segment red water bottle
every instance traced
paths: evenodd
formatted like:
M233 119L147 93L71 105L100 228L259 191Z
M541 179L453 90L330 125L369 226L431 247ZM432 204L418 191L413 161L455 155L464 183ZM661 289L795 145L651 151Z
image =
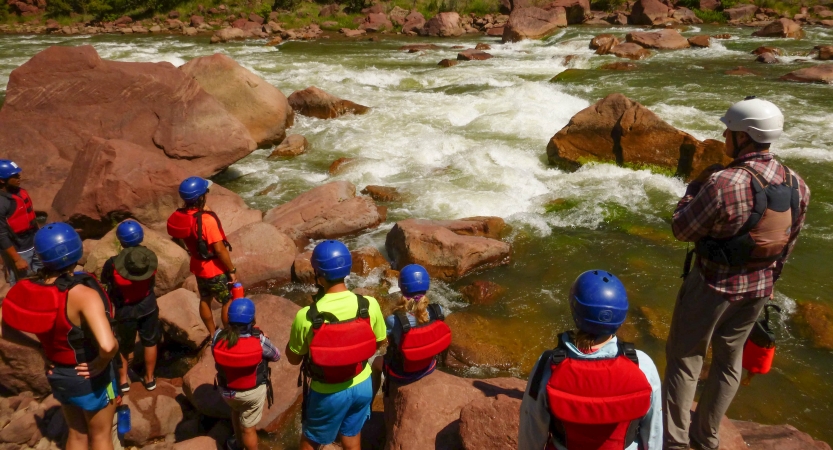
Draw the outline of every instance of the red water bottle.
M243 298L244 296L244 290L242 284L238 282L237 282L232 285L231 294L233 301L234 299Z

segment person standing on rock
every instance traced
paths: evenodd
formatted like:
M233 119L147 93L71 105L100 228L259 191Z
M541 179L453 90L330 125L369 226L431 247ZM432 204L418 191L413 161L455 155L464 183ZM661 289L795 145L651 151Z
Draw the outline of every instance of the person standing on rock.
M51 369L46 376L54 396L60 403L69 431L66 446L67 450L113 450L112 429L117 397L116 376L112 361L118 352L118 343L111 328L112 306L106 294L93 275L83 272L72 272L83 253L82 239L72 227L64 223L56 222L47 225L36 233L34 240L35 250L44 264L36 279L23 279L13 286L2 303L2 338L42 351ZM24 333L33 333L36 340Z
M399 286L403 297L392 314L385 319L388 338L387 353L383 356L378 356L372 361L374 398L381 384L381 373L385 374L386 383L394 382L400 385L408 384L419 380L433 372L437 365L437 357L448 348L451 342L451 330L444 322L444 314L441 305L430 303L426 294L430 286L430 277L423 265L411 264L401 268L399 279Z
M8 281L11 287L20 279L36 272L41 268L42 264L34 249L34 237L38 227L35 212L32 201L26 190L20 187L22 170L16 163L5 159L0 159L0 218L5 219L0 221L0 243L2 259L6 268Z
M212 350L217 370L217 381L222 390L222 397L232 410L232 421L235 437L226 442L226 450L236 450L242 447L248 450L257 450L259 444L255 426L260 422L266 401L271 406L273 399L268 363L280 360L280 352L262 332L255 326L255 304L249 299L244 297L232 301L228 311L229 323L228 327L218 330L212 339Z
M369 417L373 395L369 360L386 340L385 321L376 298L357 295L349 291L343 281L351 272L352 260L348 247L338 241L328 240L318 244L313 251L311 260L316 282L324 294L311 305L300 310L293 321L286 350L287 360L294 365L302 364L304 379L301 450L312 450L334 442L338 436L344 450L359 450L361 445L361 429ZM307 378L313 379L307 386Z
M156 389L156 379L154 375L157 358L157 345L162 336L156 296L154 292L155 284L155 277L158 261L156 254L148 248L141 245L144 236L142 227L138 222L128 219L117 226L116 235L123 248L119 254L107 260L102 268L101 281L115 307L115 330L120 349L121 365L119 369L119 389L124 394L130 390L130 382L128 371L131 365L137 333L144 349L145 374L142 382L147 391Z
M778 107L767 101L749 97L730 107L721 120L727 127L724 133L726 154L734 160L727 168L711 166L689 185L672 218L672 230L678 240L695 243L695 249L687 257L683 284L678 293L666 349L667 362L664 389L665 449L703 448L716 449L719 445L718 435L720 422L736 392L741 378L743 345L767 300L772 298L774 286L801 230L811 191L797 174L774 159L769 147L782 133L784 117ZM692 417L690 412L704 357L710 344L712 348L712 364L696 411ZM697 258L689 272L692 254Z
M229 252L231 247L223 230L221 222L217 215L206 206L206 197L212 182L199 177L189 177L180 184L179 193L186 206L177 210L169 217L167 224L167 232L188 251L191 257L190 270L195 275L201 302L199 308L200 316L209 332L209 336L213 336L216 330L211 309L211 300L216 299L222 306L222 321L224 326L228 326L228 310L231 298L229 284L237 281L236 269L232 263Z
M629 450L662 448L661 384L659 374L652 359L629 343L617 339L616 332L625 321L629 305L625 288L617 277L606 271L593 270L582 273L571 286L569 301L576 330L560 334L557 348L543 353L533 369L522 400L519 433L519 450L616 448Z

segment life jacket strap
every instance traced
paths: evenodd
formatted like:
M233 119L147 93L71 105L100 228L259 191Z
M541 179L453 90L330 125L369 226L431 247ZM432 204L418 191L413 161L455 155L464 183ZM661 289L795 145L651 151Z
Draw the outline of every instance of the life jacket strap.
M313 329L318 329L325 323L329 323L336 324L341 322L345 322L359 318L369 318L369 300L361 295L356 294L358 306L357 309L356 318L341 321L333 314L329 312L319 310L316 301L311 305L307 313L307 318L312 324Z
M532 398L537 401L538 399L540 388L546 367L562 363L566 357L566 347L560 334L558 340L558 345L554 349L545 351L539 360L537 369L533 375L529 393Z

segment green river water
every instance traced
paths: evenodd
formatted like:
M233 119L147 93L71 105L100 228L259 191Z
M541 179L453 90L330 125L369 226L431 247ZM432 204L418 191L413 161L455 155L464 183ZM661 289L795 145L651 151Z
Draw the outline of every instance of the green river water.
M621 36L634 28L571 27L546 40L504 45L482 36L432 41L443 49L413 54L396 51L401 44L427 41L381 35L379 42L327 39L265 47L261 41L209 46L207 38L111 36L86 37L0 36L0 97L12 70L47 46L92 44L104 58L131 61L168 61L176 65L218 51L226 53L288 94L311 85L373 108L369 114L323 121L299 116L290 132L305 135L312 146L308 153L290 160L266 161L269 150L258 150L216 178L218 182L241 194L251 206L265 210L287 201L305 190L336 179L350 180L360 189L369 184L395 186L407 199L390 205L388 223L347 241L351 246L374 245L384 251L384 237L396 220L412 217L448 219L479 215L502 216L512 228L506 239L514 245L512 264L449 284L435 283L432 296L452 311L479 318L487 325L479 338L503 363L500 368L478 367L461 373L470 376L526 376L539 352L554 345L556 333L571 326L567 298L571 281L584 270L601 267L619 275L628 289L631 305L630 336L664 370L664 346L686 247L670 234L669 217L686 186L680 179L607 165L591 165L569 174L546 165L546 142L576 113L609 93L620 92L650 108L669 123L702 139L721 138L720 116L731 103L752 94L778 103L786 115L786 134L775 146L775 154L802 175L813 191L805 229L776 289L776 301L785 308L776 331L780 339L773 371L741 388L727 415L733 418L774 424L787 423L832 443L833 351L820 347L801 319L802 304L815 303L831 309L833 230L833 86L779 82L781 74L818 63L799 56L819 44L833 42L831 29L809 29L803 41L751 38L752 29L701 26L684 31L683 35L731 33L734 39L714 41L711 48L659 53L628 72L591 70L564 84L547 81L568 67L594 69L617 58L596 55L586 46L593 35L608 31ZM476 279L495 281L509 289L493 306L467 306L456 290ZM456 57L455 45L473 46L477 42L490 42L494 59L444 69L435 66L440 59ZM758 65L749 52L760 45L775 45L790 53L780 65ZM272 440L273 448L298 448L293 427ZM340 157L357 158L336 176L327 174L329 163ZM723 72L742 64L759 75L733 78ZM380 280L374 277L351 279L352 285L371 286ZM289 285L276 291L292 298L303 288ZM278 188L263 196L254 195L275 182ZM563 57L577 55L566 67ZM560 198L557 208L544 206Z

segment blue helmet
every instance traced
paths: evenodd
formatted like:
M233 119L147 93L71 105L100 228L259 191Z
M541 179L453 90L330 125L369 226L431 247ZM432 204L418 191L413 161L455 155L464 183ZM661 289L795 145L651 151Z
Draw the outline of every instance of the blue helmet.
M410 296L417 294L424 293L430 288L430 278L428 272L423 266L416 264L410 264L401 269L399 279L399 286L403 294L403 295Z
M35 233L34 242L35 250L46 268L52 270L58 270L73 266L80 260L83 254L83 245L80 237L73 227L63 222L55 222L46 225Z
M328 240L320 243L314 248L311 259L311 264L317 275L319 274L329 281L339 280L344 278L350 274L352 265L352 259L351 254L347 247L342 242L334 240Z
M581 274L573 284L570 293L570 306L575 324L578 329L587 333L599 336L614 334L626 319L628 308L628 303L626 290L618 278L608 272L600 270L591 270Z
M179 194L182 199L187 202L193 202L203 195L207 193L209 186L211 186L212 182L203 178L194 176L195 177L190 177L181 182L179 189Z
M126 220L118 225L116 231L116 235L123 248L134 247L140 244L143 240L144 235L142 227L139 223L133 220Z
M242 297L232 301L230 305L229 304L228 317L229 323L246 325L252 323L255 318L255 304L248 298Z
M10 160L4 159L0 159L0 179L4 180L9 178L17 174L21 173L22 170L17 164Z

